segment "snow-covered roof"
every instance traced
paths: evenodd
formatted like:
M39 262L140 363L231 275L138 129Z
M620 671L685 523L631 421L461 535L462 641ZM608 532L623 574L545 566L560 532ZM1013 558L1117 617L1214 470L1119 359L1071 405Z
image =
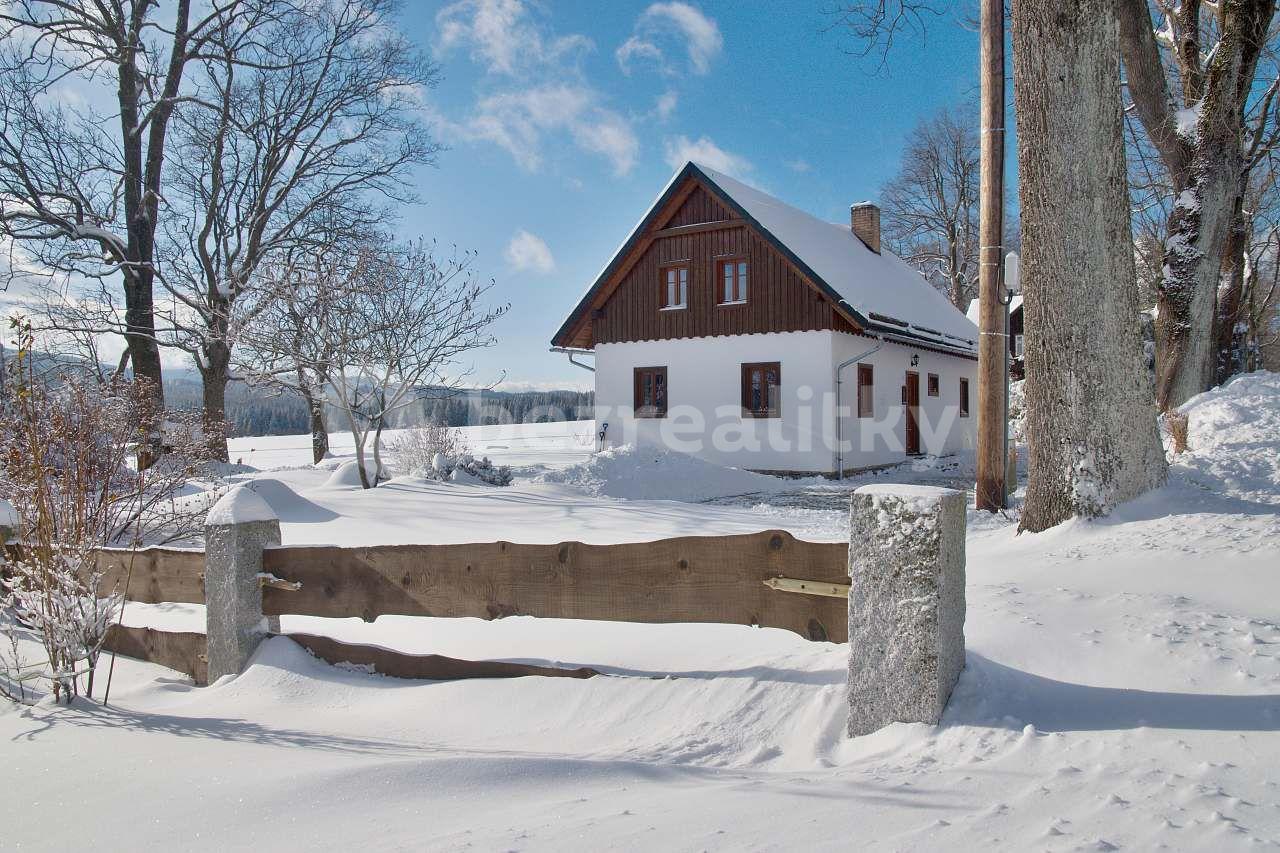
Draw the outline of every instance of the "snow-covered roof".
M966 312L966 316L976 327L980 322L980 300L977 297L970 302ZM1011 314L1021 308L1023 301L1022 295L1014 295L1010 301L1009 310Z
M745 215L771 236L838 296L870 329L929 339L953 347L973 350L977 339L977 327L914 269L886 249L877 254L854 235L848 223L836 224L821 220L740 181L705 166L690 164L740 207Z
M678 170L592 285L556 335L556 341L569 334L583 316L585 309L630 247L638 241L650 216L690 177L699 178L769 240L865 330L969 353L976 351L977 327L903 260L885 250L877 254L853 234L849 224L832 224L784 203L762 191L708 167L690 161Z

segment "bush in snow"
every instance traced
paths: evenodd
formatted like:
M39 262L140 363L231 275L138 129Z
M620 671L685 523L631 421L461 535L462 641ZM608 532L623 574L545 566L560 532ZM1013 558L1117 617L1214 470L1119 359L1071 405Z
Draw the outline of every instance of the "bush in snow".
M449 456L439 452L434 458L430 470L422 473L429 478L453 482L470 483L479 482L491 485L506 486L512 482L512 475L508 466L494 466L487 456L477 459L469 453L458 456Z
M476 460L465 440L456 431L444 426L432 424L406 431L388 446L402 467L412 474L434 480L460 482L480 482L501 486L509 485L512 480L510 470L504 466L494 466L487 456Z
M459 457L470 452L468 445L457 432L443 425L429 424L406 430L388 444L388 451L403 469L409 473L421 476L430 476L429 472L434 466L435 457L440 454L450 457Z
M0 493L14 504L8 519L20 543L3 567L0 599L6 643L0 644L0 672L24 699L26 683L36 676L50 681L55 699L68 700L79 691L78 678L86 676L85 693L93 693L93 669L121 598L104 586L94 549L109 544L139 545L145 540L162 541L186 531L198 511L176 501L178 492L198 470L197 460L206 454L197 429L176 429L173 441L193 436L194 448L178 448L142 471L133 458L145 434L140 426L164 420L150 409L152 396L139 382L99 383L81 371L38 375L30 355L30 332L19 326L21 340L17 356L0 375ZM31 668L19 659L17 636L34 636L43 646L46 660Z

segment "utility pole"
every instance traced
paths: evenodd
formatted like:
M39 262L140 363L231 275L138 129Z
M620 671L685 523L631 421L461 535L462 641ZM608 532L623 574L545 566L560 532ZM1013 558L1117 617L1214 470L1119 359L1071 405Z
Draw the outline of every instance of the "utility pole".
M1007 402L1004 371L1007 367L1008 344L1001 276L1003 265L1003 189L1005 126L1004 21L1003 0L981 0L980 25L981 127L980 152L980 246L979 297L980 303L978 380L976 508L994 512L1006 506L1005 474L1006 466Z

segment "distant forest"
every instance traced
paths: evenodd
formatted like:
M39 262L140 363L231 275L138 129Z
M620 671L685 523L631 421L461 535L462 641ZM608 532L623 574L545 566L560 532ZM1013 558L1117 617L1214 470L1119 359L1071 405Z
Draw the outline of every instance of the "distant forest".
M398 414L392 427L404 427L422 423L438 423L450 426L464 426L514 422L542 422L590 419L593 415L593 393L572 391L482 391L430 392ZM293 395L270 396L261 390L234 383L228 387L227 406L230 436L290 435L306 433L309 429L306 409L300 397ZM177 409L195 409L201 406L201 388L198 378L170 375L165 382L166 404ZM331 412L328 425L332 431L343 431L345 427Z

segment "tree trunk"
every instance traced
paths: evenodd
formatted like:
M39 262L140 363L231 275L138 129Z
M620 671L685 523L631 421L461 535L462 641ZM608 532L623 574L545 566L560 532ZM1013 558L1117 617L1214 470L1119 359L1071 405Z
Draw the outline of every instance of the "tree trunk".
M227 385L230 375L230 352L226 347L205 345L205 362L200 367L201 388L204 393L204 419L201 424L205 431L205 445L209 450L210 459L220 462L231 461L227 449Z
M1207 50L1201 45L1204 9L1200 3L1181 3L1176 14L1183 37L1174 48L1183 104L1199 109L1193 130L1188 130L1175 112L1146 0L1116 0L1114 8L1120 21L1126 81L1136 111L1169 176L1175 199L1166 228L1163 278L1158 288L1156 398L1161 411L1171 410L1213 384L1216 362L1215 307L1224 248L1246 174L1242 143L1246 99L1253 88L1259 54L1266 44L1268 28L1275 12L1276 0L1234 0L1216 5L1218 43Z
M1242 298L1244 293L1244 256L1247 246L1249 223L1243 210L1243 193L1239 193L1236 199L1231 225L1222 254L1215 324L1215 384L1222 384L1242 367L1242 350L1240 336L1237 332L1241 317Z
M329 441L324 414L324 401L316 397L309 388L304 385L299 388L308 409L313 453L313 462L317 464L324 460L329 454Z
M1118 62L1118 26L1109 0L1089 0L1066 6L1052 0L1015 0L1012 16L1014 87L1019 150L1023 251L1027 433L1030 452L1029 483L1020 529L1038 532L1074 516L1098 516L1164 482L1167 468L1157 429L1152 389L1141 354L1138 297L1127 189Z
M1214 375L1214 320L1221 259L1228 234L1240 167L1240 156L1224 153L1221 160L1209 156L1202 145L1194 159L1193 169L1198 176L1191 187L1180 192L1169 219L1165 247L1165 273L1157 292L1156 342L1156 398L1161 411L1171 410L1212 386Z

